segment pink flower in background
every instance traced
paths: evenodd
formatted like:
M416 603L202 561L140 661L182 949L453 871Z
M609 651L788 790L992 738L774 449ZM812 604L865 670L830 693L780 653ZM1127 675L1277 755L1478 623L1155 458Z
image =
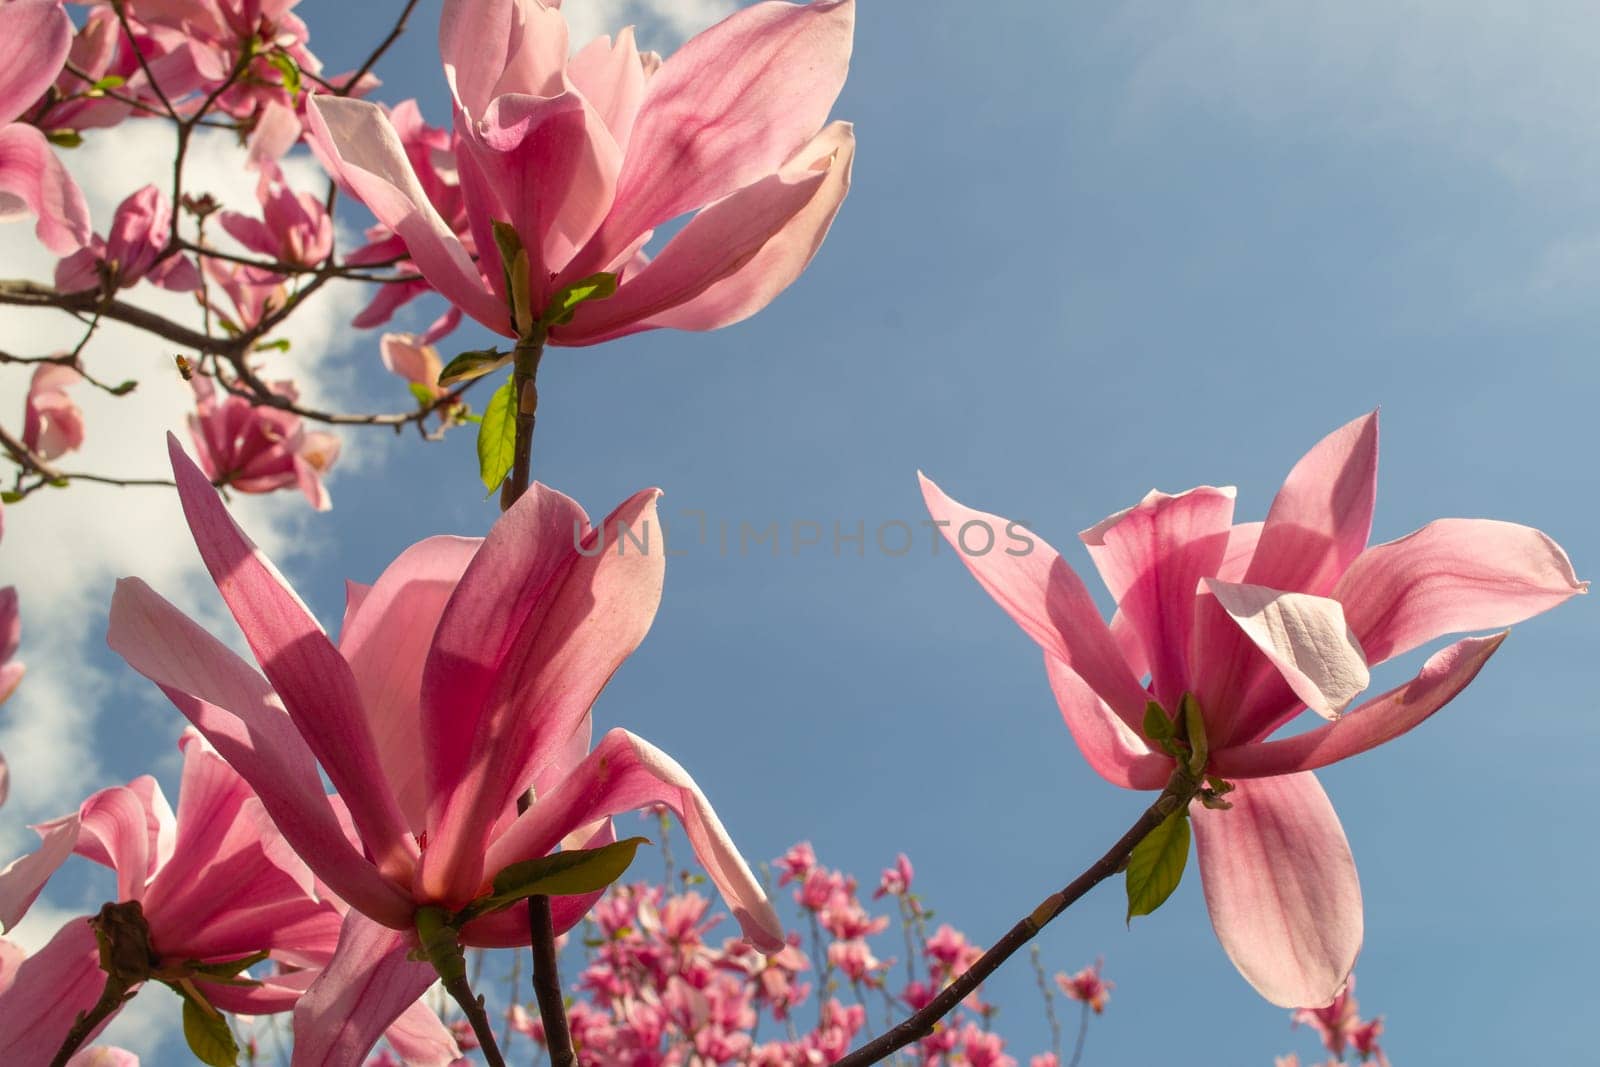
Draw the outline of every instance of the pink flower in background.
M258 185L257 195L262 209L262 218L255 218L238 212L224 211L219 217L223 229L251 251L280 263L313 268L324 262L332 252L334 239L333 222L320 199L309 192L295 193L276 176L263 179Z
M66 390L82 382L82 375L72 367L61 364L43 363L34 372L26 399L22 439L25 446L40 458L48 461L81 448L85 435L83 414Z
M1337 1057L1344 1056L1352 1032L1359 1023L1357 1002L1354 996L1355 977L1353 973L1345 985L1326 1006L1318 1008L1298 1008L1291 1015L1294 1025L1304 1024L1315 1030L1326 1049Z
M882 873L879 886L873 895L873 899L879 899L886 895L905 896L909 891L914 875L914 871L909 859L904 853L899 853L894 868L885 869Z
M430 344L423 343L414 334L386 333L380 337L380 352L384 367L411 384L422 387L431 397L439 398L449 391L438 384L442 364L437 349Z
M1213 926L1234 964L1265 998L1284 1007L1329 1004L1349 976L1362 940L1361 898L1353 860L1338 818L1311 770L1365 751L1414 728L1463 690L1506 636L1463 639L1430 657L1415 679L1345 712L1369 681L1368 668L1448 633L1511 626L1584 591L1561 547L1536 529L1490 520L1440 519L1397 541L1368 547L1375 491L1378 421L1373 413L1324 438L1291 472L1263 523L1233 524L1234 490L1204 487L1176 496L1156 492L1080 535L1118 604L1109 627L1075 572L1042 540L1030 550L978 551L1006 520L963 507L923 478L928 510L979 582L1044 649L1048 674L1067 724L1092 767L1114 785L1161 790L1175 762L1142 734L1146 706L1153 698L1170 716L1185 693L1198 699L1210 744L1209 773L1236 781L1231 811L1191 806L1200 871ZM1333 721L1295 737L1267 739L1308 708Z
M424 904L456 910L484 894L495 873L562 845L592 847L613 840L609 816L660 802L677 812L697 855L750 941L772 951L785 946L772 907L701 792L677 763L633 734L613 729L590 751L590 706L607 680L644 636L657 609L663 572L663 552L592 550L600 536L576 503L537 485L497 521L486 540L438 536L410 547L370 587L352 586L341 639L336 646L231 519L204 475L168 440L180 496L200 553L265 673L265 678L135 578L118 583L107 640L133 667L157 683L254 788L295 851L350 907L337 954L296 1008L297 1056L318 1064L359 1063L390 1020L436 980L432 966L407 958L416 944L415 913ZM527 912L513 909L467 923L462 940L472 946L527 945ZM601 528L658 529L653 489L634 495ZM594 905L596 894L552 900L558 930L568 929ZM532 787L538 799L520 816L516 800ZM320 781L319 764L339 795L330 799Z
M505 336L518 336L492 223L513 226L528 257L527 290L515 292L518 304L537 318L564 287L606 270L619 275L616 295L580 305L570 321L550 328L550 342L578 346L659 327L705 331L737 322L761 309L798 277L817 250L848 189L854 139L848 123L823 124L845 79L852 42L853 0L793 4L775 1L744 8L695 37L665 61L638 52L631 30L596 40L569 57L567 27L559 9L534 0L446 0L441 25L441 52L454 99L460 183L475 247L469 247L429 195L393 122L374 104L317 95L307 103L308 134L324 164L398 236L431 286L479 322ZM656 228L698 212L651 260L641 252Z
M1109 992L1115 984L1104 980L1101 976L1102 961L1097 960L1093 966L1083 968L1071 975L1059 974L1055 975L1055 982L1067 998L1087 1004L1096 1014L1101 1014L1109 1000Z
M231 317L213 298L211 305L224 322L243 330L253 329L270 315L286 308L289 297L283 276L257 267L209 256L202 256L202 267L207 277L229 297L234 313Z
M201 276L193 261L180 254L163 255L172 231L172 207L165 193L151 183L125 198L116 210L108 239L94 235L89 244L58 262L55 272L55 287L65 292L130 287L146 277L154 284L175 291L183 292L201 289Z
M775 866L780 870L779 887L787 886L791 881L802 881L806 879L817 863L816 855L810 842L802 841L793 846L776 861Z
M26 913L57 868L74 852L115 871L118 902L139 901L153 956L152 969L186 977L210 1004L222 1010L253 1014L287 1010L299 994L271 985L228 985L189 969L188 964L226 962L266 950L291 967L304 964L308 955L330 952L339 930L338 913L315 898L310 873L283 845L243 781L193 733L184 739L184 771L176 816L152 777L96 792L74 814L39 825L40 848L0 871L0 926L9 931ZM0 1062L22 1064L49 1063L78 1015L93 1007L106 981L89 915L69 920L42 950L23 961L0 998Z
M17 121L61 73L73 41L73 26L59 0L11 0L0 5L0 40L7 42L7 55L0 67L0 223L33 215L39 240L52 252L65 255L87 243L91 236L90 220L83 194L53 152L41 130Z
M339 439L331 433L305 430L300 415L273 407L253 405L246 397L229 394L220 400L211 379L196 375L191 381L196 397L196 411L189 416L189 427L200 465L213 484L225 485L244 493L265 493L296 485L317 510L327 510L332 502L321 479L339 458ZM283 381L274 385L276 391L292 400L296 397L292 384Z

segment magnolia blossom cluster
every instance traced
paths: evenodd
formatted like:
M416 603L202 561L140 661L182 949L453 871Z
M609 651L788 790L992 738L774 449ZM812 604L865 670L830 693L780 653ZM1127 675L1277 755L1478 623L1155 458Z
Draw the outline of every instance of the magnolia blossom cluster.
M818 864L812 845L802 841L773 863L781 886L790 886L796 926L809 928L809 938L792 931L781 950L762 956L742 940L717 934L725 918L695 886L697 873L616 886L595 906L566 952L578 965L569 1017L580 1065L594 1067L624 1063L639 1065L735 1064L759 1067L821 1067L836 1060L867 1035L925 1004L983 951L947 923L930 932L926 906L911 889L912 867L905 855L883 873L872 900L894 899L887 913L874 913L860 898L856 878ZM916 1061L926 1067L948 1064L1016 1067L1003 1036L992 1030L993 1006L973 998L917 1046ZM1097 967L1054 977L1064 996L1100 1011L1107 1000ZM543 1045L544 1026L532 1005L512 1003L504 1016L510 1031ZM1030 1067L1053 1067L1056 1051L1033 1056Z
M1384 1027L1382 1015L1364 1020L1359 1015L1358 1003L1354 995L1355 979L1353 974L1343 990L1326 1007L1297 1009L1291 1017L1295 1025L1305 1024L1317 1035L1330 1057L1322 1067L1336 1067L1347 1062L1389 1067L1390 1063L1379 1043ZM1276 1060L1277 1067L1300 1067L1299 1057L1292 1053Z

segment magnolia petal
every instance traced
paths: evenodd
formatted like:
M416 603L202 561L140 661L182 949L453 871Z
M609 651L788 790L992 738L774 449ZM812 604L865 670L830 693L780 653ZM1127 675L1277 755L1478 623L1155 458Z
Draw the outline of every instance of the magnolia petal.
M1232 488L1200 487L1175 496L1153 490L1137 505L1116 514L1079 535L1118 606L1118 611L1141 635L1156 699L1174 712L1183 693L1191 690L1188 656L1195 619L1195 591L1201 580L1216 573L1227 545L1236 494Z
M1230 530L1226 549L1215 576L1224 581L1241 582L1255 553L1264 525L1261 521L1234 525Z
M1504 632L1487 638L1467 638L1431 656L1419 674L1409 682L1363 703L1336 721L1295 736L1279 740L1237 746L1214 752L1208 769L1223 777L1267 777L1311 770L1357 755L1412 730L1451 701L1469 684L1508 635Z
M804 3L765 2L746 7L689 40L650 77L617 184L615 206L586 252L578 275L602 268L644 231L717 200L778 170L823 124L845 80L852 46L855 10L853 0Z
M1211 920L1220 942L1242 975L1270 1002L1284 1008L1325 1006L1339 993L1353 968L1362 943L1363 921L1360 888L1350 847L1331 803L1313 774L1298 774L1239 782L1228 796L1233 808L1213 811L1196 802L1190 808L1199 867Z
M1169 777L1174 764L1169 756L1151 751L1142 738L1111 711L1104 701L1069 667L1047 653L1044 657L1045 667L1063 717L1078 747L1093 769L1112 784L1129 789L1162 789Z
M1341 603L1333 599L1207 579L1204 586L1275 667L1306 706L1327 718L1337 718L1370 683L1370 675L1361 645L1347 625Z
M511 650L474 733L467 772L447 799L439 820L429 828L432 845L423 858L423 891L463 903L475 894L483 876L483 852L493 826L548 762L557 757L613 673L645 638L659 605L666 560L655 503L660 491L650 488L633 495L586 537L581 550L572 546L570 529L557 533L574 559L556 585L547 588L542 611L529 617ZM629 537L644 538L644 546L631 545Z
M918 473L925 502L935 523L980 584L1039 646L1070 669L1096 692L1126 724L1137 730L1142 722L1148 695L1118 651L1117 643L1081 580L1052 547L1037 537L1030 537L1028 549L1005 547L1013 524L1000 517L970 509L947 496L931 480ZM968 538L969 528L985 531L981 538Z
M93 839L94 857L116 871L118 901L143 900L150 863L150 828L147 810L133 791L124 787L114 787L99 791L84 802L79 811L80 835L77 849L82 852L87 839Z
M325 167L354 193L382 223L397 233L420 272L439 293L493 331L505 333L509 328L507 310L489 289L460 240L434 208L407 159L403 143L382 109L373 103L314 94L306 101L307 138Z
M73 42L74 26L58 0L13 0L0 6L0 38L8 43L6 62L0 66L0 126L13 122L45 92L61 73Z
M168 446L184 514L207 569L275 691L279 694L295 725L337 791L350 806L352 816L379 869L395 879L408 875L419 852L392 792L380 786L384 778L357 684L348 664L283 577L234 522L208 480L169 433Z
M548 854L565 836L596 819L665 803L678 816L699 861L750 942L767 953L784 948L782 928L771 903L702 792L683 768L660 750L627 731L611 730L583 763L556 790L538 799L490 849L485 867L498 872L513 863Z
M137 579L119 580L111 604L108 644L134 669L157 684L212 745L250 785L285 836L325 882L352 905L396 926L408 926L413 907L348 841L321 782L313 756L264 679L217 640Z
M0 1064L50 1064L80 1013L86 1014L97 1003L106 979L100 968L97 942L86 915L68 920L44 947L22 961L11 984L0 995ZM84 1041L90 1041L110 1023L110 1017L94 1028Z
M522 947L531 944L530 917L526 908L512 908L485 916L466 925L462 931L463 944L484 948ZM590 911L605 893L604 889L590 893L549 898L553 931L558 936L576 926ZM614 843L616 838L612 820L608 817L601 820L597 829L585 838L583 829L563 840L562 847L593 849ZM541 796L548 790L540 790Z
M7 222L31 215L37 219L36 234L45 247L58 255L67 255L89 244L93 236L87 205L81 190L57 157L43 134L32 126L14 124L0 128L0 222Z
M423 831L426 809L420 695L424 665L444 608L481 543L481 539L439 536L412 545L391 563L346 619L339 647L354 672L386 779L415 834Z
M660 328L700 331L716 329L739 322L764 308L799 277L819 249L849 189L856 141L849 123L835 123L825 128L778 176L794 186L779 193L767 180L741 190L698 214L662 251L660 256L637 274L625 276L625 283L614 300L628 296L631 287L655 278L653 302L662 310L638 315L632 323L624 316L604 330L591 325L582 306L571 327L551 331L558 343L591 343L643 329ZM783 202L792 191L811 190L786 217L778 213L779 224L754 222L760 216L753 212L740 219L737 233L723 236L724 245L707 244L714 216L726 222L733 213L749 211L757 194ZM677 271L673 286L661 283L669 271ZM592 306L595 312L605 312L607 301ZM636 309L649 303L629 299ZM759 239L758 249L747 250ZM683 241L680 253L673 249Z
M345 918L334 957L295 1007L293 1022L294 1040L292 1067L358 1067L388 1027L425 993L438 977L430 963L407 959L417 940L414 931L397 931L378 924L353 910Z
M43 833L43 839L38 849L13 861L0 871L0 933L9 933L25 915L48 881L74 851L79 839L80 828L78 816L74 814L56 823Z
M634 29L630 26L619 31L614 42L607 34L597 38L573 55L567 70L568 78L604 122L619 150L625 153L637 115L644 98L648 77L635 41Z
M1547 610L1588 589L1588 583L1578 579L1563 548L1537 529L1506 522L1480 519L1440 519L1398 540L1372 547L1361 554L1342 577L1332 595L1344 603L1347 618L1372 662L1383 662L1445 634L1510 626Z
M461 1059L462 1053L452 1033L423 999L419 999L406 1008L384 1032L384 1036L396 1054L407 1067L449 1067Z

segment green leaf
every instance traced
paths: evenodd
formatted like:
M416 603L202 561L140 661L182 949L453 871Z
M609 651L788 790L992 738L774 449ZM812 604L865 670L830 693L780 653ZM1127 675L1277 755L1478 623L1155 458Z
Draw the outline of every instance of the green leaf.
M512 355L493 349L464 352L452 359L441 371L438 384L447 387L456 383L482 376L489 373L509 360Z
M25 499L25 494L15 491L5 491L0 493L0 502L7 504L15 504Z
M1126 886L1128 902L1128 922L1135 916L1150 914L1163 904L1179 884L1187 861L1190 844L1190 832L1187 807L1180 807L1171 814L1136 846L1129 858L1126 873Z
M567 324L571 320L577 306L587 300L608 298L616 292L618 281L617 274L610 272L599 272L566 286L555 294L541 318L541 324L546 326Z
M123 87L127 83L123 77L114 75L107 75L93 83L90 90L102 92Z
M271 341L261 342L255 345L253 350L257 352L261 352L273 350L286 352L290 350L291 346L291 341L287 338L281 338Z
M211 1067L237 1067L239 1049L226 1020L213 1009L208 1010L185 992L183 1006L183 1030L187 1043L197 1059Z
M509 273L513 268L519 255L524 251L520 236L514 226L501 220L492 220L493 236L501 257L503 267Z
M645 837L633 837L594 849L572 849L511 865L494 877L490 907L497 907L538 895L575 895L602 890L620 878L630 866L639 845L650 843Z
M80 133L71 129L57 129L44 132L49 143L57 147L70 149L78 147L84 142Z
M432 407L435 399L434 394L426 385L412 381L408 386L410 392L422 408Z
M137 380L130 379L122 382L110 390L111 394L117 396L123 396L134 391L139 384Z
M1143 732L1149 740L1159 742L1173 738L1175 733L1174 724L1160 704L1153 700L1148 702L1144 715Z
M480 424L477 446L481 480L490 494L497 490L510 471L513 464L516 428L516 416L512 376L505 381L490 398Z
M263 950L247 956L231 960L208 964L191 961L187 964L190 971L217 979L235 979L248 968L269 959L269 953ZM259 984L247 979L242 981L247 984Z
M274 52L267 57L268 63L279 71L282 77L282 84L292 97L297 97L302 89L302 76L300 68L296 60L286 52L280 50Z

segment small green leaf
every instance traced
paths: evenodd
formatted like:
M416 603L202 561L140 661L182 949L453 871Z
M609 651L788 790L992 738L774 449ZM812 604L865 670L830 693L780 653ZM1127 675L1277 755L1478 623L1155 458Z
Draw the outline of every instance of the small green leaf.
M1204 771L1209 755L1209 747L1203 715L1199 702L1191 693L1184 693L1179 704L1191 753L1188 762L1189 769L1192 774L1199 775Z
M134 391L138 386L138 381L129 379L122 382L116 386L110 389L111 394L117 396L124 396Z
M1180 807L1167 817L1135 847L1129 858L1126 874L1126 886L1128 901L1128 922L1135 916L1150 914L1165 902L1180 882L1187 861L1190 844L1190 831L1187 808Z
M70 149L78 147L84 142L80 132L70 129L57 129L44 132L49 143L57 147Z
M645 837L633 837L598 848L565 850L507 867L493 878L493 904L516 902L534 895L575 895L602 890L620 878L630 866L639 845L650 843Z
M428 408L432 406L435 400L434 393L426 385L412 381L408 386L410 392L422 408Z
M280 50L274 52L266 58L268 63L279 71L282 77L282 84L292 97L298 97L302 89L302 73L296 60L286 52Z
M1172 721L1159 703L1152 700L1147 703L1143 723L1143 732L1148 739L1158 742L1174 738L1174 726Z
M511 356L494 349L466 351L452 359L441 371L438 384L447 387L456 383L485 375L510 360Z
M513 464L516 429L516 415L513 394L513 376L508 378L492 395L481 420L477 445L481 480L489 493L493 493L505 479Z
M93 83L90 90L102 92L108 90L120 88L127 83L123 77L115 75L107 75Z
M15 504L25 499L25 494L15 491L5 491L0 493L0 502L8 504Z
M492 220L493 236L501 257L502 266L509 274L518 257L524 250L520 236L514 226L501 220Z
M191 962L187 965L191 971L219 979L234 979L250 967L269 959L269 953L263 950L251 955L232 960L208 964Z
M187 1043L197 1059L211 1067L237 1067L239 1048L225 1019L213 1009L209 1010L188 995L184 993L183 1010L183 1030Z
M261 352L274 350L286 352L290 350L291 346L291 341L287 338L281 338L270 341L261 342L255 345L253 350L257 352Z
M616 293L618 282L617 274L610 272L599 272L566 286L556 293L541 317L541 323L546 326L567 324L572 318L576 307L587 300L608 298Z

